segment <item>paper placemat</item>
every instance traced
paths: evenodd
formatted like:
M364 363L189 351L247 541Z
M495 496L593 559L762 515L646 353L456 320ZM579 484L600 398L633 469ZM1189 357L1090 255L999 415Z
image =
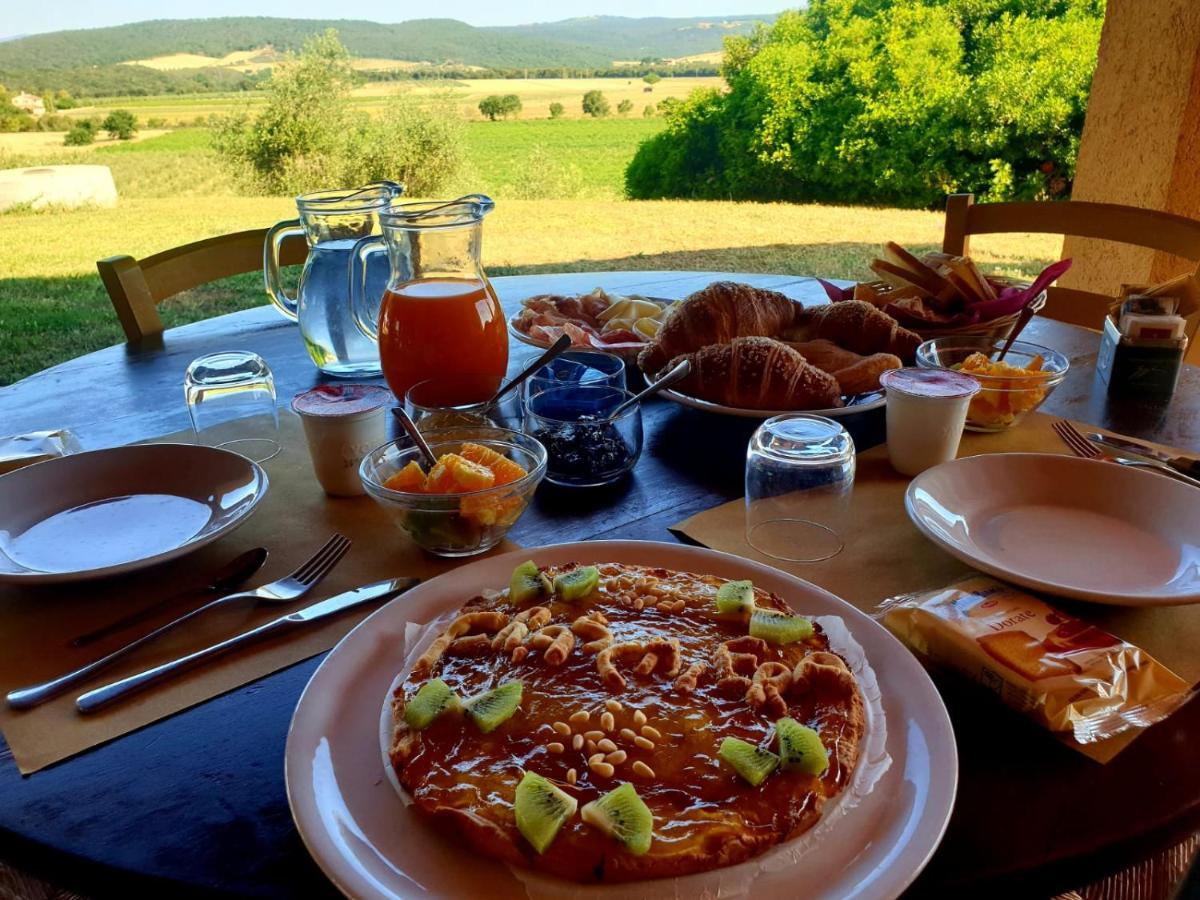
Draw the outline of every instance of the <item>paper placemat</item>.
M881 600L902 593L941 587L973 571L922 535L911 522L904 508L904 494L910 479L895 472L889 464L885 444L858 454L856 475L843 535L846 547L832 559L815 563L786 563L759 553L746 543L744 499L735 500L695 515L671 527L672 531L710 548L756 560L791 573L831 591L871 615ZM1105 606L1051 597L1049 602L1143 648L1194 686L1200 679L1200 605L1147 608ZM1050 427L1056 417L1033 412L1016 428L994 434L964 433L958 456L962 457L989 453L1028 452L1070 453ZM1109 759L1132 739L1121 736L1105 743L1108 750L1094 757ZM814 518L821 519L820 502L811 507ZM1159 446L1177 456L1185 451Z
M446 561L426 554L410 541L369 497L328 498L314 477L299 418L280 412L280 454L264 464L271 484L259 508L233 533L187 557L134 576L100 582L37 588L0 587L0 694L62 674L114 650L135 637L205 601L194 601L84 648L71 648L70 640L170 594L172 583L188 573L213 571L243 551L261 545L271 552L266 564L246 584L261 585L290 573L337 531L354 541L347 555L322 583L294 605L237 606L209 614L154 642L67 693L34 709L16 712L0 699L0 728L22 774L28 774L331 648L352 628L382 604L368 604L309 627L238 650L86 717L75 710L74 699L86 690L139 672L353 587L402 575L426 579L477 557ZM159 442L190 441L190 431L162 437ZM504 543L493 552L503 552L515 545Z

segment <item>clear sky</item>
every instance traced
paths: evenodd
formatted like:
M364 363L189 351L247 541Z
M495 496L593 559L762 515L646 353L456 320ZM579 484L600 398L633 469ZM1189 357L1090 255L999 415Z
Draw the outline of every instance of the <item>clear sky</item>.
M774 12L799 5L797 1L761 0L557 0L551 4L541 0L442 0L435 4L412 3L388 4L332 4L326 0L209 0L201 4L154 0L54 0L45 3L26 0L0 0L0 37L59 30L107 26L150 19L243 16L255 15L306 18L351 18L390 22L429 17L454 18L476 25L504 25L559 20L571 17L604 14L636 17L655 16L727 16Z

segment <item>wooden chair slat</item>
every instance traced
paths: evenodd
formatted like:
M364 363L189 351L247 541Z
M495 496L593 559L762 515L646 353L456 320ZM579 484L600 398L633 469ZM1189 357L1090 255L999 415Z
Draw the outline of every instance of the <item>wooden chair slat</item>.
M163 331L163 324L156 305L184 291L221 279L261 269L263 264L264 239L268 230L264 228L217 236L177 247L137 260L126 255L97 261L97 268L129 342L134 343ZM305 260L308 247L302 236L292 234L281 245L281 265L299 265Z

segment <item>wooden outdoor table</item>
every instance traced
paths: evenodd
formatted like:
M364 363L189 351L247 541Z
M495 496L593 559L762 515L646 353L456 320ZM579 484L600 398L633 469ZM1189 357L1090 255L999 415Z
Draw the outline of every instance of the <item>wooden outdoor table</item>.
M303 662L24 779L0 744L0 858L82 893L134 896L225 893L265 896L318 896L335 894L304 849L293 825L284 791L283 752L290 716L320 657ZM1168 847L1200 826L1199 704L1192 703L1144 735L1114 761L1103 767L1046 737L1036 758L1013 758L1007 734L1037 727L949 681L940 681L960 744L961 778L956 810L943 843L912 893L923 895L997 894L1035 896L1078 886ZM187 362L206 352L251 349L269 361L282 403L319 380L294 326L265 306L169 331L160 347L136 350L116 346L57 366L0 390L0 434L68 426L91 448L142 440L188 427L181 382ZM597 538L672 540L666 527L692 514L741 496L746 441L757 422L705 414L656 400L645 407L646 447L632 480L607 489L571 493L545 484L510 536L524 546ZM1068 377L1047 402L1044 410L1193 451L1200 451L1200 369L1186 367L1170 405L1110 404L1094 374L1098 334L1052 321L1034 320L1027 337L1065 352L1072 364ZM585 292L596 286L675 299L720 278L742 280L810 302L824 300L820 285L808 278L720 273L626 272L495 278L507 314L531 294ZM882 410L847 421L860 450L883 440ZM532 350L514 343L513 367Z

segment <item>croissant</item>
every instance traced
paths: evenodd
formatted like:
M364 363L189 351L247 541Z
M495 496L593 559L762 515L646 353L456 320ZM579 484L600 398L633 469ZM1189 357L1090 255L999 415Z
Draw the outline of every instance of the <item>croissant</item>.
M903 364L897 356L886 353L878 353L865 356L843 348L824 338L806 342L788 342L789 346L796 350L810 363L823 371L830 373L838 381L842 394L847 395L871 392L879 389L879 377L884 371L900 368Z
M906 364L913 364L915 352L922 339L919 335L902 327L888 314L866 302L850 300L831 304L804 308L792 328L781 335L785 340L799 342L826 339L846 349L860 354L889 353L898 357Z
M780 293L733 282L716 282L686 298L662 326L655 338L639 355L639 366L648 374L658 373L671 359L715 344L725 344L738 337L757 336L774 336L793 325L801 310L801 305Z
M692 362L692 372L676 386L679 391L694 397L737 408L791 410L835 408L842 406L841 390L836 379L807 362L799 353L780 341L771 338L752 336L735 338L727 343L710 345L670 360L671 366L685 358Z

